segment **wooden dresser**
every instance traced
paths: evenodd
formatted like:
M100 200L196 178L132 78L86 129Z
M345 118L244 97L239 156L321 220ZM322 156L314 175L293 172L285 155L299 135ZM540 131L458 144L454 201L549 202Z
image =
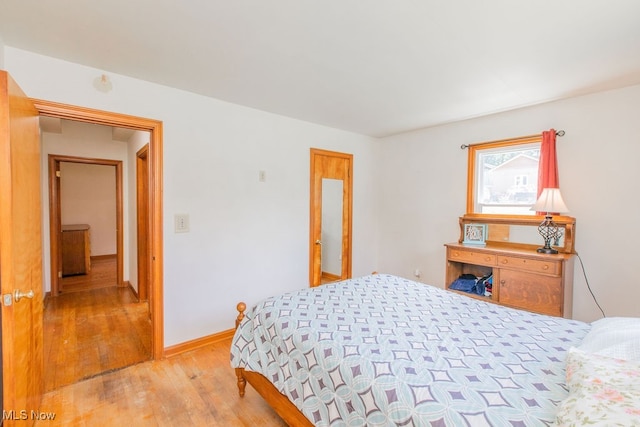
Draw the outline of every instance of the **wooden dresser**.
M445 283L447 288L462 274L474 274L477 278L493 272L492 296L483 296L465 292L451 290L471 297L489 301L502 305L544 314L570 318L572 314L574 255L563 253L551 255L538 253L531 249L505 247L499 245L469 246L458 243L446 244L446 279Z
M86 274L90 273L90 226L86 224L76 224L72 225L62 225L62 276Z

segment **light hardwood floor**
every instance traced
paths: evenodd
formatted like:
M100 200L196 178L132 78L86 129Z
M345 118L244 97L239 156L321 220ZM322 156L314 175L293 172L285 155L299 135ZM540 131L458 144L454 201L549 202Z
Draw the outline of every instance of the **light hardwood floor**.
M226 426L282 426L286 425L249 385L243 399L238 394L234 369L230 365L230 339L160 361L150 361L150 331L146 304L137 303L133 294L128 288L115 287L115 263L104 262L92 263L91 275L64 278L63 294L45 301L45 394L38 413L55 415L54 420L36 420L36 426Z
M105 372L151 359L151 329L147 303L139 303L130 289L116 286L116 266L114 258L92 261L91 274L71 277L63 279L63 293L59 296L46 298L44 312L44 343L45 369L44 373L45 391L50 391L65 385Z
M40 411L56 414L56 421L37 421L35 426L121 426L287 426L249 385L243 398L238 395L234 370L230 366L229 356L230 340L224 341L159 361L149 361L60 388L44 396Z
M73 292L83 291L101 288L112 287L117 285L117 266L116 255L111 256L91 257L91 266L89 274L68 276L63 277L60 282L60 287L63 295Z

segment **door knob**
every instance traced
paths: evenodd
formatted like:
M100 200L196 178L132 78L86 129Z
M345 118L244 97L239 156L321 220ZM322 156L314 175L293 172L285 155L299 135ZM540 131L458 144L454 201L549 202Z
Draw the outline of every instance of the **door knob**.
M21 299L23 298L27 298L31 299L34 297L34 293L32 289L27 292L23 292L17 289L14 292L14 298L15 302L17 302Z

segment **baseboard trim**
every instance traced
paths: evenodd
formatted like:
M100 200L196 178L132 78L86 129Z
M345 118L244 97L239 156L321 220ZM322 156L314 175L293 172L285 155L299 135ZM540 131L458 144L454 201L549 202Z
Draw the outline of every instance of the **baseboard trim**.
M232 338L235 333L235 329L231 329L203 337L165 348L164 351L164 357L168 358L182 353L200 348L210 344L212 344Z
M333 281L338 281L342 279L341 276L326 272L322 271L321 274L321 278L326 280Z
M134 287L132 286L131 282L127 280L123 282L124 287L128 287L138 301L139 303L140 301L140 299L138 293Z
M107 254L105 255L100 255L90 256L90 259L93 261L106 260L115 259L117 256L117 254Z

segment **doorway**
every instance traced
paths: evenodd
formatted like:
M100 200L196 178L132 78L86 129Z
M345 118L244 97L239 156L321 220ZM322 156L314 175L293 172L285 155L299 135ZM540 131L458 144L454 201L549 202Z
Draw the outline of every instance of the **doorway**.
M148 194L149 206L147 218L148 222L147 258L149 259L148 272L151 294L149 298L151 315L151 357L156 360L160 359L164 356L163 333L163 285L162 216L163 209L162 190L162 122L150 119L68 105L43 100L31 99L41 117L50 117L135 130L149 131L148 165ZM53 283L58 274L57 266L52 263L51 274ZM51 229L49 233L54 233L55 229Z
M352 221L352 171L353 155L349 154L311 148L310 183L310 286L312 287L331 282L350 278L352 253L351 245Z
M91 167L106 167L115 169L114 179L113 183L115 196L113 200L113 206L99 206L103 203L99 198L93 201L96 206L85 215L93 215L109 222L111 215L101 214L96 209L106 208L115 212L114 223L115 237L116 273L116 286L124 286L123 277L123 256L124 252L123 243L123 168L122 161L105 159L88 158L50 154L48 159L49 169L49 189L50 246L51 250L50 255L52 270L56 271L51 276L51 296L57 296L63 291L62 278L67 275L64 266L63 242L66 235L77 234L72 232L65 232L63 226L69 227L69 221L63 221L72 216L67 208L67 214L63 216L63 205L62 186L63 176L62 169L63 165L73 165ZM88 228L86 232L87 236L97 237L108 240L110 236L104 236L103 228L107 234L110 224L103 224L103 227ZM92 191L82 191L83 194L79 194L72 200L67 195L66 202L77 204L78 200L86 199L83 193L91 195ZM67 167L66 175L76 168ZM69 190L78 193L77 188ZM85 245L90 246L90 242L86 241ZM78 221L70 221L76 225ZM114 246L108 243L109 248ZM90 262L87 258L85 261Z

